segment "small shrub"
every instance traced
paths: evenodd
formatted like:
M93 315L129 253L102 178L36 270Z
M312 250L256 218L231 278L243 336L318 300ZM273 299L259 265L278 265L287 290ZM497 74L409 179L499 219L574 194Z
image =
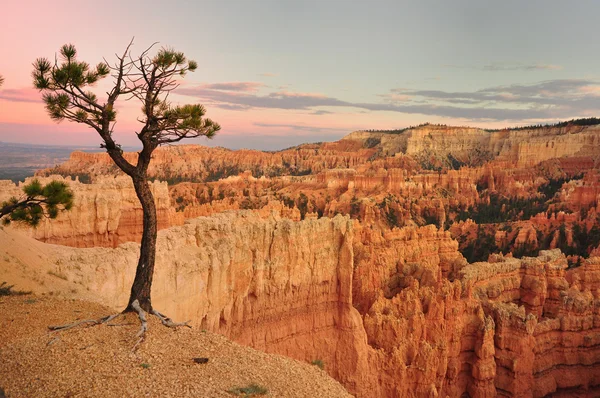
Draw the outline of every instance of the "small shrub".
M316 359L312 361L311 364L316 366L323 370L324 368L324 362L320 359Z
M235 395L249 397L257 395L263 395L267 394L268 390L264 387L253 383L248 386L244 387L236 387L232 389L228 390L228 392Z
M151 366L150 364L146 363L141 363L140 366L145 369L149 369Z

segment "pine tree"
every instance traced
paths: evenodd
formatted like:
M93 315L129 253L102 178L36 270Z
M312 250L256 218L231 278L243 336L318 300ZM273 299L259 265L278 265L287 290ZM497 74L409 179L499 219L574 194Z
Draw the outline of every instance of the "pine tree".
M35 60L33 74L34 86L42 92L47 112L52 119L58 122L66 120L88 126L98 134L102 141L101 145L113 161L132 181L143 210L143 231L137 268L128 304L124 311L137 311L142 322L141 339L146 329L145 312L157 315L166 326L179 326L153 308L151 300L151 289L155 263L157 232L157 217L155 203L149 184L147 173L153 151L159 146L178 142L184 139L204 136L210 138L221 128L218 124L204 117L206 110L201 104L173 105L168 101L168 96L178 85L176 80L197 69L197 62L187 59L183 53L169 48L162 48L150 57L153 45L138 56L131 56L132 41L112 67L105 61L92 66L86 62L78 60L75 46L68 44L61 47L59 59L52 63L46 57ZM134 133L142 145L135 164L126 159L120 146L115 140L113 132L117 118L116 103L118 99L137 100L141 105L141 128ZM105 100L101 101L90 89L95 83L111 74L114 79L114 83Z
M66 183L55 181L51 182L43 186L36 178L23 188L24 193L24 197L20 198L14 197L2 203L0 207L0 218L5 225L11 222L20 222L28 224L32 226L37 226L44 217L51 218L56 218L61 210L70 210L73 204L73 194Z

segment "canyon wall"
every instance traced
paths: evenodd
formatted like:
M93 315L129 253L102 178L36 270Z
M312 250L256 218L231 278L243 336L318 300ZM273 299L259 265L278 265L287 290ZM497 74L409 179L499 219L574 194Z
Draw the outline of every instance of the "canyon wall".
M366 163L376 151L375 149L362 148L360 143L339 141L334 143L310 144L279 152L263 152L255 150L240 150L234 151L221 148L212 148L196 145L182 145L159 148L153 154L148 171L149 176L170 182L187 181L212 181L248 170L252 171L255 176L264 175L268 176L281 175L304 175L338 167L347 168ZM40 175L58 174L65 175L82 175L94 177L102 175L116 175L121 173L106 153L73 152L68 161L53 168L40 171ZM137 162L137 153L125 153L126 159L134 164Z
M396 229L384 235L345 217L310 219L296 222L281 217L277 210L269 212L238 211L197 218L159 233L156 273L153 286L153 305L178 320L192 320L193 326L221 333L238 342L307 361L322 359L328 372L358 397L474 396L541 397L549 393L566 394L572 391L590 397L599 392L600 356L600 258L589 259L578 269L567 270L566 258L558 251L542 252L539 258L491 257L489 263L466 264L450 235L431 226ZM93 298L118 310L126 305L138 254L138 244L127 243L113 249L60 247L36 242L29 245L47 261L48 275L60 275L65 292L79 291L74 297ZM5 258L23 256L23 250L7 245Z
M366 396L377 387L375 376L368 370L369 350L359 314L352 306L353 229L351 221L345 217L325 218L295 222L280 217L277 212L262 215L243 210L198 218L159 233L156 268L153 286L153 305L175 319L192 321L192 326L223 334L235 341L269 352L282 354L306 361L322 359L328 372L348 388ZM64 276L72 285L95 293L97 301L117 309L126 305L136 265L138 246L132 242L113 249L78 249L54 246L50 261L53 273Z
M600 126L588 126L547 127L526 129L510 129L498 131L489 131L475 128L432 125L424 125L395 134L388 134L380 132L354 132L344 139L365 142L369 139L378 139L385 154L392 155L396 152L402 152L412 156L426 153L444 156L451 154L459 160L468 161L478 152L487 152L486 160L496 160L515 164L519 167L528 167L553 158L580 156L597 156L600 145Z
M29 234L36 239L44 242L77 247L115 247L124 242L139 242L142 234L142 209L129 177L101 177L93 184L84 184L76 180L55 175L47 177L36 177L43 185L53 180L66 182L74 194L74 204L70 211L61 212L56 219L44 218L36 228L26 228ZM162 229L183 224L184 216L171 207L168 187L165 182L155 182L150 184L155 199L157 210L158 228ZM28 178L24 183L14 184L9 181L0 181L0 202L8 199L12 196L19 197L23 195L22 187L34 178ZM14 228L25 228L15 224Z
M153 182L159 215L157 267L153 286L154 305L179 320L191 319L194 326L221 333L239 342L308 361L322 359L326 370L359 397L540 397L554 395L591 397L600 394L600 126L485 131L472 128L425 125L393 134L383 132L356 132L335 143L308 144L275 153L180 145L155 151L150 173L170 183ZM76 207L31 233L36 239L79 247L107 246L113 249L50 247L48 275L62 275L66 280L57 282L118 309L126 304L140 246L134 243L141 235L141 210L127 177L113 178L119 173L106 154L73 153L69 162L39 174L54 171L91 178L92 184L73 183ZM468 264L466 246L479 241L490 249L476 254L487 261ZM528 247L536 257L492 253ZM0 182L0 195L18 193L19 187ZM559 247L572 253L567 258L559 250L539 250ZM587 247L577 247L577 237L585 238ZM133 163L137 154L125 154Z
M277 152L264 152L252 150L233 151L222 148L211 148L195 145L184 145L156 149L148 173L152 177L171 182L188 181L196 182L213 181L248 170L255 176L303 175L314 174L331 169L366 168L381 166L388 168L411 168L411 157L424 164L435 158L447 162L449 156L465 165L478 166L493 160L501 164L507 164L522 168L530 167L550 159L576 157L585 163L593 162L592 158L597 158L600 147L600 126L576 126L490 131L475 128L432 125L424 125L394 134L379 132L354 132L337 142L313 144L307 144ZM119 170L105 153L73 152L68 161L53 168L40 171L40 175L54 174L92 176L120 174ZM134 164L137 160L137 153L126 153L125 157Z

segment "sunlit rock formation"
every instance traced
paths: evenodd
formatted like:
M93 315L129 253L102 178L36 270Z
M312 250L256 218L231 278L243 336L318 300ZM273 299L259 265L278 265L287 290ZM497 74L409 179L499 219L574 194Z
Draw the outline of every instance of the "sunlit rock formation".
M457 250L457 242L432 226L420 228L407 227L384 237L344 217L312 219L296 222L283 218L275 210L268 214L249 211L225 213L198 218L159 233L157 265L153 289L155 306L178 319L191 319L194 326L221 333L243 344L309 361L321 359L328 372L359 397L434 396L472 396L541 397L551 393L579 393L589 397L598 393L600 368L600 258L587 259L580 267L568 271L566 258L558 250L542 252L538 258L490 257L490 262L467 264ZM65 284L84 290L81 294L118 309L125 305L137 258L137 243L128 243L116 248L75 249L38 243L31 248L45 253L48 270L67 279ZM4 245L7 256L20 255ZM10 239L10 229L1 233Z
M70 211L61 212L56 219L43 219L38 227L28 230L32 237L45 242L78 247L94 247L98 246L115 247L121 243L140 240L142 232L142 209L129 177L102 177L93 184L85 184L58 176L37 177L43 185L52 180L58 180L66 182L74 194L74 205ZM158 228L162 229L183 223L184 218L171 207L167 183L153 182L151 186L157 208ZM23 195L22 186L33 179L29 178L18 186L7 181L0 181L4 186L0 193L0 203L12 196L19 197Z

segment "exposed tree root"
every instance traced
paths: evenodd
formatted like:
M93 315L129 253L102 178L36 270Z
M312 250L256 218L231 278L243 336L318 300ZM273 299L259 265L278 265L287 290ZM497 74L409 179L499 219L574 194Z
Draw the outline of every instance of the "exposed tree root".
M172 319L157 311L153 309L152 314L156 316L161 320L162 324L168 327L175 328L183 326L191 328L189 324L190 320L189 320L185 322L181 322L177 323L172 321Z
M121 314L119 313L111 315L102 318L96 319L84 320L64 325L48 326L48 329L53 332L66 330L85 324L90 324L95 325L104 324L109 322Z
M141 308L137 299L132 302L131 306L138 314L139 319L141 324L140 330L136 336L140 338L133 347L132 351L135 351L139 344L144 340L147 329L147 323L146 312Z
M124 326L120 324L110 324L108 323L123 313L118 313L97 319L91 319L78 321L70 324L53 326L48 326L51 332L57 332L70 329L82 325L92 324L91 326L106 324L109 326ZM146 333L148 329L147 314L141 307L138 300L134 300L131 304L131 308L137 313L140 321L140 329L136 335L138 339L132 350L135 351L140 344L144 341ZM180 322L175 322L170 318L156 310L152 309L151 314L159 318L163 325L172 328L183 327L183 326L191 328L189 324L192 321ZM53 344L58 338L54 338L48 345Z
M145 334L148 328L147 323L147 314L140 306L138 300L134 300L131 304L131 306L138 314L140 321L140 330L136 336L136 337L140 337L131 351L135 351L136 349L143 341L145 337ZM173 322L171 318L168 317L156 310L152 309L150 314L154 315L160 319L162 324L165 326L172 328L182 327L183 326L191 328L188 321L179 323L177 322Z

